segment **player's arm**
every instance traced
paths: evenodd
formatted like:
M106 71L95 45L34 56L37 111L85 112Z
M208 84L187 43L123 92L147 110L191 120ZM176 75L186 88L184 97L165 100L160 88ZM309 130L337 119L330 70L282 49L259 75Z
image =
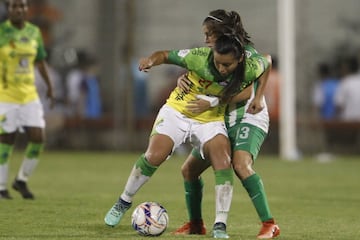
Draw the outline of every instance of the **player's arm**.
M264 55L265 58L268 64L267 68L266 69L263 73L258 79L258 86L256 90L254 99L251 102L247 110L248 113L255 114L261 111L264 107L262 101L264 94L264 93L266 86L267 81L271 70L272 64L271 56L267 54L268 55Z
M49 75L48 73L46 61L45 60L41 60L36 62L36 65L47 87L47 97L49 98L50 102L50 107L52 108L54 105L54 101L53 90Z
M220 98L214 96L200 95L196 95L197 99L189 102L187 106L186 105L187 110L192 112L195 113L201 113L211 108L212 107L216 107L220 102ZM251 96L253 85L252 83L251 85L247 87L242 91L233 97L231 99L228 103L235 103L244 101L248 100Z
M253 84L250 85L244 89L239 93L230 99L229 103L236 103L248 100L251 96L252 92Z
M167 61L168 59L169 51L157 51L153 53L148 57L142 58L141 58L139 62L139 70L142 71L146 72L151 68L154 66L160 65L161 64L168 63Z

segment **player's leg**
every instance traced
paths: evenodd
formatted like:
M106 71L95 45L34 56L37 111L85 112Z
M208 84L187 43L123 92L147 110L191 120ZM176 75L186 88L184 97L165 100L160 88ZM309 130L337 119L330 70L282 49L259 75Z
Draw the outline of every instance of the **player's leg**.
M18 120L20 126L23 126L27 136L28 142L22 164L14 181L12 187L21 194L24 199L34 199L34 195L30 191L28 188L27 183L30 177L33 173L36 168L39 161L39 158L43 149L44 139L45 132L44 134L45 123L42 105L40 101L34 101L27 104L23 105L19 108L19 116Z
M201 133L198 134L201 144L200 152L205 159L209 159L214 170L215 178L215 199L216 215L212 234L214 238L229 238L226 232L226 225L231 203L233 191L233 171L231 166L230 145L226 130L222 123L212 122L214 123L208 123L201 127Z
M7 189L9 165L9 160L12 152L16 137L17 125L17 110L18 106L16 104L0 103L0 199L12 199Z
M15 133L10 133L12 134L6 133L0 133L0 195L0 199L12 199L11 195L9 193L7 188L8 174L9 159L13 149L13 147L15 140ZM1 125L0 127L0 132L1 132Z
M199 151L193 149L192 153L188 156L186 160L182 166L181 171L184 179L185 197L187 209L188 211L189 221L175 231L174 234L193 234L206 235L206 230L202 216L202 206L203 186L203 182L200 174L210 166L210 162L205 160L201 158Z
M249 196L263 225L258 237L262 237L269 236L274 237L279 234L279 227L275 224L274 219L271 213L263 183L261 177L253 170L253 162L257 157L261 146L266 136L266 132L256 126L246 123L241 123L237 132L237 137L233 144L233 167L236 174L241 181Z
M29 127L25 127L26 132L29 140L26 148L24 157L21 165L17 175L12 185L13 189L14 189L20 193L24 199L34 199L34 196L29 189L27 183L37 166L39 161L39 158L43 149L44 132L42 128Z
M179 126L188 124L180 118L175 110L165 106L160 109L160 110L154 125L146 152L140 156L133 166L124 189L118 200L107 213L104 219L105 224L113 227L119 223L123 215L131 206L133 198L139 189L148 181L158 168L172 153L175 148L182 144L185 139L186 134Z

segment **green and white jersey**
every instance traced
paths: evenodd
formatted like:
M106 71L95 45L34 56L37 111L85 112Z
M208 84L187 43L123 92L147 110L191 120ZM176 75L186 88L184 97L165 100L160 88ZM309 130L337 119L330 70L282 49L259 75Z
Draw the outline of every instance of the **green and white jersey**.
M216 107L211 108L203 113L197 114L187 111L186 106L188 102L196 99L196 95L205 95L221 97L222 92L224 88L229 82L232 76L225 78L220 75L213 63L212 49L205 47L199 48L169 51L168 62L185 68L189 71L188 76L191 83L189 92L185 93L178 87L174 88L166 103L186 116L201 122L223 121L226 107L226 104L220 104ZM253 60L252 58L246 58L245 79L240 87L239 92L251 84L262 74L262 67L258 64L262 64L262 62Z
M26 22L24 28L18 29L13 26L9 20L8 20L0 24L0 102L5 102L23 104L38 99L38 95L35 85L34 67L34 62L45 59L46 54L39 28L28 22Z
M258 82L256 80L269 68L269 64L266 58L262 55L258 53L254 47L250 45L245 45L246 61L246 72L249 71L253 72L252 77L253 77L252 81L254 82L254 91L256 91ZM226 109L225 116L225 121L227 128L231 127L241 122L243 117L246 110L246 105L249 101L244 101L242 102L229 104ZM252 97L255 95L253 91Z

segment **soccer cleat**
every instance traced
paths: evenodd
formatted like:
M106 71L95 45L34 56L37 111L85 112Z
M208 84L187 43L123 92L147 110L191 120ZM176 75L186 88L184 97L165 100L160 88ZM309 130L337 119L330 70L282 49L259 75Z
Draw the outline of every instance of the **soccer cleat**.
M0 193L0 199L9 199L7 200L12 199L11 195L9 194L8 190L1 190Z
M177 230L172 233L175 235L190 235L194 234L199 235L206 235L206 228L203 222L203 220L193 220L191 221L186 223L181 227L177 229Z
M20 193L24 199L34 199L34 195L30 192L27 186L27 183L23 181L15 179L15 180L12 185L12 188Z
M226 225L224 223L218 222L219 223L215 223L213 229L212 234L213 238L224 239L228 239L229 237L229 236L226 231Z
M116 202L108 212L105 217L104 220L106 225L113 227L114 227L118 224L125 213L131 206L131 203L128 203L120 199L120 201Z
M258 239L272 239L276 237L280 234L280 229L278 225L276 225L273 219L267 221L262 223L262 228L261 228L259 233L257 236Z

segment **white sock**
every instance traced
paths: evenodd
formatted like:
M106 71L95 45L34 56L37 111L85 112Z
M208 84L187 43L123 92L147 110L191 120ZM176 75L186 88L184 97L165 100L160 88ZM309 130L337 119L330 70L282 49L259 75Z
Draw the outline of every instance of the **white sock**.
M142 175L141 173L141 169L134 166L131 172L127 182L125 188L124 192L121 194L121 198L125 201L131 203L133 198L133 197L136 193L150 178L149 176Z
M32 174L36 167L38 163L38 159L32 159L24 158L24 159L20 168L17 176L17 180L25 181L25 183Z
M8 163L4 163L6 164L0 164L0 191L2 190L6 190L7 188L8 172Z
M220 222L224 223L226 226L229 211L230 209L232 199L233 191L233 187L230 183L226 183L222 185L216 185L215 188L216 211L215 223Z

